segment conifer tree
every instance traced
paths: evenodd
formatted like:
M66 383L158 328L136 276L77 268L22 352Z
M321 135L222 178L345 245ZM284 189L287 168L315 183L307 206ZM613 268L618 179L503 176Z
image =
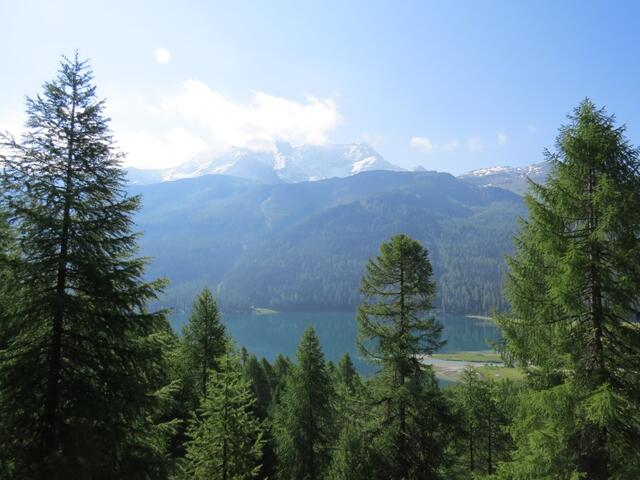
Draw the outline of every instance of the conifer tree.
M258 419L263 422L263 441L262 455L260 461L262 466L260 471L259 478L274 478L276 474L276 458L274 441L269 417L272 401L272 393L270 381L267 371L272 373L271 367L263 357L262 361L258 361L255 355L249 355L245 365L245 373L256 401L253 408L253 412Z
M277 376L273 366L269 362L266 358L262 357L260 361L261 366L269 386L270 392L270 407L273 403L274 397L273 397L276 384L277 384Z
M366 432L358 421L352 423L352 419L344 419L345 421L332 456L331 464L327 476L327 480L370 480L376 478L376 471L375 466L377 462L374 451L371 447L368 436Z
M454 394L454 402L458 408L461 417L462 431L459 439L463 445L462 449L464 460L466 475L481 474L490 475L494 473L496 464L507 456L509 444L509 438L504 429L507 423L508 419L501 404L502 399L501 392L509 389L504 389L502 384L483 378L474 367L466 367L461 376L460 383L453 388Z
M297 362L288 378L274 422L276 443L280 472L279 478L283 480L316 480L322 478L326 472L330 458L330 450L335 436L334 425L333 390L331 380L327 372L323 354L317 336L311 326L305 332L298 347L297 354Z
M190 440L187 445L187 464L186 468L187 478L207 480L248 480L253 478L261 471L259 462L262 451L262 425L252 412L255 402L250 385L243 372L238 358L227 355L220 362L220 370L212 373L207 395L202 404L198 417L194 419L189 431Z
M150 457L161 454L152 440L149 422L158 400L154 393L165 382L163 350L165 346L167 324L163 312L149 313L145 304L156 296L162 282L143 282L145 259L135 258L137 235L132 232L132 216L139 206L139 198L126 195L121 154L116 151L104 111L104 102L97 98L90 68L76 56L72 59L62 59L57 77L44 85L43 93L27 100L27 130L19 141L8 135L1 136L2 199L15 230L18 253L15 282L24 292L12 307L10 323L16 331L0 354L0 383L1 453L17 478L139 478L142 469L149 469Z
M341 426L348 424L353 427L356 423L361 424L363 420L367 417L368 406L366 401L367 395L367 389L365 384L360 377L354 366L348 353L345 353L339 362L338 366L333 374L333 380L335 393L336 417ZM356 429L352 428L349 433L352 434Z
M6 215L0 210L0 351L7 347L9 339L15 334L11 327L12 320L10 312L11 305L18 303L19 290L15 289L16 285L13 269L15 265L16 248L14 236L12 231L6 220Z
M349 394L354 394L361 381L360 377L353 363L349 354L345 353L338 363L337 372L337 377L340 384L342 384Z
M184 327L182 341L185 376L184 380L190 390L194 406L198 406L199 398L206 398L210 370L217 370L219 366L219 359L226 353L228 340L226 334L226 330L221 320L216 301L211 292L208 288L204 288L195 300L188 322Z
M535 367L534 389L527 399L536 409L523 409L518 441L528 452L521 449L514 455L521 463L509 465L510 475L533 470L535 458L548 460L539 464L540 477L575 474L587 479L627 478L629 465L639 465L637 444L640 438L640 334L637 321L640 302L640 164L637 150L630 145L624 135L625 128L616 126L612 117L586 99L576 108L567 125L561 128L557 141L557 153L545 153L552 167L546 186L533 184L526 200L530 213L515 241L516 253L509 261L507 292L513 307L513 315L500 319L510 353L524 364ZM555 431L557 442L544 442L543 432ZM555 408L567 408L564 414L549 414Z
M261 364L257 359L255 355L250 355L247 360L245 367L245 373L250 384L253 393L256 399L255 411L257 416L262 419L266 419L269 406L271 402L271 391L268 378Z
M369 401L369 392L366 385L361 379L352 362L350 356L347 352L340 360L334 376L335 380L337 422L340 426L340 432L335 446L333 450L331 463L327 478L332 480L363 479L372 479L376 470L377 460L375 451L372 447L367 427L371 421L371 415Z
M432 268L425 249L420 243L400 233L381 246L379 256L368 261L360 288L367 301L358 309L359 335L359 346L365 357L382 368L374 383L371 394L371 405L379 411L378 425L374 429L377 433L380 450L386 458L383 476L400 479L421 478L434 478L443 454L442 420L448 414L431 369L422 363L423 356L432 353L442 345L441 337L442 325L431 317L424 317L429 309L436 289L432 277Z
M280 403L281 396L286 386L287 380L293 368L291 360L281 354L278 354L274 362L273 369L274 376L272 380L272 405L276 405Z

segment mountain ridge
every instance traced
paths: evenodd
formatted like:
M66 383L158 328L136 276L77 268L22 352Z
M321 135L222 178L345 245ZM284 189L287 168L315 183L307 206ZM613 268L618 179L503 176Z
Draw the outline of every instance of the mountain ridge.
M128 168L129 183L140 185L170 181L212 174L225 174L254 180L269 184L280 183L294 183L304 181L313 181L336 177L344 177L366 171L377 170L403 171L403 169L387 161L367 143L363 143L292 146L288 143L280 142L271 150L256 151L243 148L233 148L221 154L206 152L197 155L189 161L176 167L164 169L146 169Z
M529 185L529 180L539 183L544 183L550 171L550 164L547 162L540 162L521 167L517 167L503 166L478 169L459 176L460 179L481 187L496 187L506 189L518 194L522 195L527 192Z
M366 143L358 143L292 146L280 141L273 150L256 151L243 148L233 148L223 153L205 152L197 155L189 161L176 167L161 169L139 169L131 167L127 171L129 183L133 185L144 185L209 175L229 175L256 181L265 184L294 183L346 177L367 171L408 171L385 160L376 150ZM551 168L545 161L521 167L497 166L478 169L457 176L457 178L481 187L498 187L523 195L528 189L528 179L543 184ZM417 172L428 172L423 166L417 166L411 170Z

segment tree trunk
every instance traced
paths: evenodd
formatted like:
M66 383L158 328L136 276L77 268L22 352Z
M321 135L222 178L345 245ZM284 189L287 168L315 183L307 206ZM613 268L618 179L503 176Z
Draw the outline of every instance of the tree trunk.
M43 456L52 452L57 448L59 429L58 411L60 402L60 394L59 385L61 372L62 342L63 325L65 313L65 299L67 283L67 269L69 240L71 224L71 205L73 193L72 183L73 171L72 166L75 150L74 140L75 128L75 115L77 91L77 86L74 80L72 103L70 132L67 144L67 158L64 201L62 225L60 237L60 252L58 258L58 263L55 294L55 305L53 315L46 393L44 401L44 411Z
M590 363L584 373L590 384L589 389L593 391L607 382L608 378L604 355L604 316L601 281L599 272L602 267L600 245L591 238L589 247L590 251L589 288L590 293L589 304L590 309L589 314L592 331ZM601 427L589 422L583 430L581 436L582 449L583 453L580 459L580 470L584 472L588 480L604 480L608 478L607 432L606 427ZM598 221L593 202L597 181L595 171L590 167L589 174L589 233L591 237L598 228Z
M406 407L404 399L401 398L399 406L399 420L400 424L399 429L398 449L399 457L399 467L400 479L404 480L409 478L409 466L406 457L406 439L407 435L406 418ZM405 314L404 258L401 257L400 266L400 338L402 338L406 335ZM402 391L405 381L405 367L404 362L407 360L403 359L399 369L399 384ZM405 358L407 352L402 352Z

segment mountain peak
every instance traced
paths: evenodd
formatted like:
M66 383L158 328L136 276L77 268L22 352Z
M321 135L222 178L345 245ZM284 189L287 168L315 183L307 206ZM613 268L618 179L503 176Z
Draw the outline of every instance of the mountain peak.
M291 183L337 177L345 177L365 171L378 170L404 170L387 161L367 143L312 145L293 146L285 142L278 142L273 150L256 151L243 148L233 148L221 154L210 152L203 152L188 162L177 167L160 170L147 170L129 169L129 181L134 184L144 184L188 178L211 174L221 174L237 176L270 184L286 182Z
M550 169L549 163L545 162L541 162L521 167L500 166L484 168L472 171L459 177L461 179L479 186L486 187L497 187L509 190L519 194L523 194L528 190L529 180L539 183L545 182Z

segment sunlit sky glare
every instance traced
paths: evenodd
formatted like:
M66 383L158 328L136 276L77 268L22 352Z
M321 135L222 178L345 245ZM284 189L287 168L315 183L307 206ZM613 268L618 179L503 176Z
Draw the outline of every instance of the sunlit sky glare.
M544 147L553 148L557 129L575 105L587 95L627 125L631 142L640 144L640 2L590 1L386 1L108 1L0 1L2 68L0 79L0 129L16 130L23 121L24 97L38 93L43 82L54 77L60 55L72 55L75 49L92 63L99 95L106 97L115 135L130 165L147 168L174 166L205 150L222 151L232 146L264 149L281 140L294 144L368 142L391 162L408 168L418 165L455 174L492 165L524 165L541 160Z

